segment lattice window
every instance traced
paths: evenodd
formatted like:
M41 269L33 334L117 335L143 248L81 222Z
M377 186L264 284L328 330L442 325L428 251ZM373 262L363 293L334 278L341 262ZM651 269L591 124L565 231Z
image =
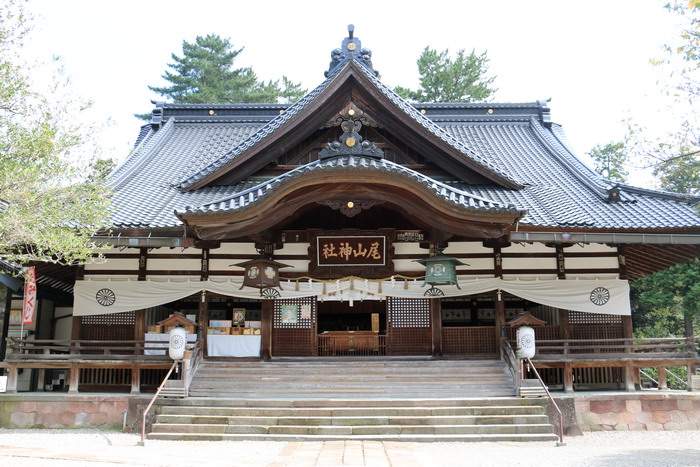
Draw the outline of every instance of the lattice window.
M316 330L317 326L317 306L315 296L306 298L275 300L274 304L272 342L272 356L313 356L317 354Z
M569 324L622 324L622 316L618 315L601 314L570 311L569 314Z
M273 324L274 328L301 329L306 329L313 328L315 331L316 323L316 318L317 310L315 297L306 297L306 298L274 300L274 313ZM296 322L290 322L292 310L296 315Z
M423 355L431 353L432 339L430 324L430 301L426 299L407 299L390 297L387 302L388 322L388 344L387 353L393 355Z
M389 297L388 302L389 319L393 328L430 328L430 303L428 299L412 299Z
M130 311L128 312L118 313L97 315L81 316L81 325L135 325L135 311Z

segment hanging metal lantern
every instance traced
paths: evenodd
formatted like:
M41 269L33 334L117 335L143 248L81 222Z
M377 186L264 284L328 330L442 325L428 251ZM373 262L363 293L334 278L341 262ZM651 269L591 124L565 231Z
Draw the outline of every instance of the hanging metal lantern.
M423 259L414 260L426 266L425 283L433 286L442 285L455 285L459 288L456 271L456 266L461 265L469 265L456 258L441 254Z
M265 289L277 287L281 288L279 276L279 269L285 267L291 266L262 257L235 265L244 268L243 284L241 288L247 286L261 289Z

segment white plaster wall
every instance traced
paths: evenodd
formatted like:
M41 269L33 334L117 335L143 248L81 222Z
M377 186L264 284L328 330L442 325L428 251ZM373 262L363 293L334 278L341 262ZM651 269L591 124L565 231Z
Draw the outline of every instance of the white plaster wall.
M122 259L110 258L101 263L97 263L87 264L85 267L85 271L106 270L129 270L131 271L138 270L138 266L139 262L138 259Z
M219 248L214 249L210 249L210 254L247 254L252 256L256 256L257 254L254 243L222 243Z
M551 258L502 258L502 265L503 269L556 269L557 266L555 257Z
M72 324L72 318L65 318L56 320L56 325L54 333L54 339L62 340L63 339L67 340L71 338ZM73 312L73 307L56 307L54 317L57 318L64 316L72 316Z
M147 269L150 271L154 270L161 271L167 270L182 271L182 270L197 271L201 270L201 259L188 259L184 258L162 259L148 258L147 263Z

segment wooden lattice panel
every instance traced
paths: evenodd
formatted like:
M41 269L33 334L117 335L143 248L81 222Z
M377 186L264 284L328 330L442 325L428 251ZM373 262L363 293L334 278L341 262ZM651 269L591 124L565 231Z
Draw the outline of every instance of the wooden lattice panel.
M601 314L570 311L569 314L569 324L622 324L622 316L618 315Z
M442 332L443 354L448 355L495 354L497 351L497 346L495 334L495 328L492 326L484 326L482 327L443 327Z
M624 368L618 367L595 367L593 368L573 368L574 388L585 389L615 389L623 387L624 383Z
M426 299L409 299L390 297L387 302L388 321L387 325L388 333L387 354L392 355L423 355L431 353L432 341L430 322L430 301Z
M317 320L317 308L315 296L305 298L276 300L274 302L272 341L272 356L314 356L317 352L316 334ZM283 314L289 311L284 309L291 306L296 307L297 318L295 323L284 319ZM302 307L307 307L308 316L302 317Z
M82 316L80 327L80 339L85 340L134 340L135 320L135 311L118 313L103 315Z

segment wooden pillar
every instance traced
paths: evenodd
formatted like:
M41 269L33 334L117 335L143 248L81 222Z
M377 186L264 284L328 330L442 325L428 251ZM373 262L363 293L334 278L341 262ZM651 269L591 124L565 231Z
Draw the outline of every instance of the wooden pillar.
M145 310L136 310L135 313L134 336L134 340L139 341L144 340L146 331ZM137 355L143 354L144 351L142 349L138 349L134 348L134 354Z
M573 378L573 370L572 366L570 362L564 363L563 374L564 392L569 393L574 393Z
M8 372L8 378L6 390L7 393L17 393L18 377L18 368L14 365L10 365Z
M261 353L263 360L268 361L272 358L272 334L273 328L274 306L274 300L262 300L262 308L261 339Z
M78 393L79 380L80 376L80 370L77 364L72 364L69 373L69 388L68 393Z
M207 337L208 315L208 307L207 292L202 290L199 303L198 314L198 320L199 334L202 340L202 348L203 356L207 356Z
M666 368L664 367L660 367L657 369L658 373L658 385L659 385L658 389L661 390L667 390L668 388L667 379Z
M140 369L139 365L133 365L131 372L131 389L130 394L141 394L140 387Z
M628 391L634 391L635 386L640 387L640 376L639 368L637 368L632 365L626 365L625 370L625 389ZM627 345L631 345L633 337L633 328L631 316L622 316L623 335ZM624 353L633 353L633 349L627 347Z
M442 358L442 323L441 302L441 298L432 298L430 301L430 322L432 337L432 356L435 358Z
M569 311L559 309L559 329L560 339L565 340L571 339L571 334L569 316ZM568 348L564 348L564 355L568 354ZM567 346L567 344L564 345Z
M497 353L502 360L503 356L503 346L501 334L501 330L504 325L505 327L505 303L502 292L498 290L495 295L495 341L497 345Z
M636 384L636 374L635 369L632 363L627 363L625 367L625 390L629 392L634 392Z

